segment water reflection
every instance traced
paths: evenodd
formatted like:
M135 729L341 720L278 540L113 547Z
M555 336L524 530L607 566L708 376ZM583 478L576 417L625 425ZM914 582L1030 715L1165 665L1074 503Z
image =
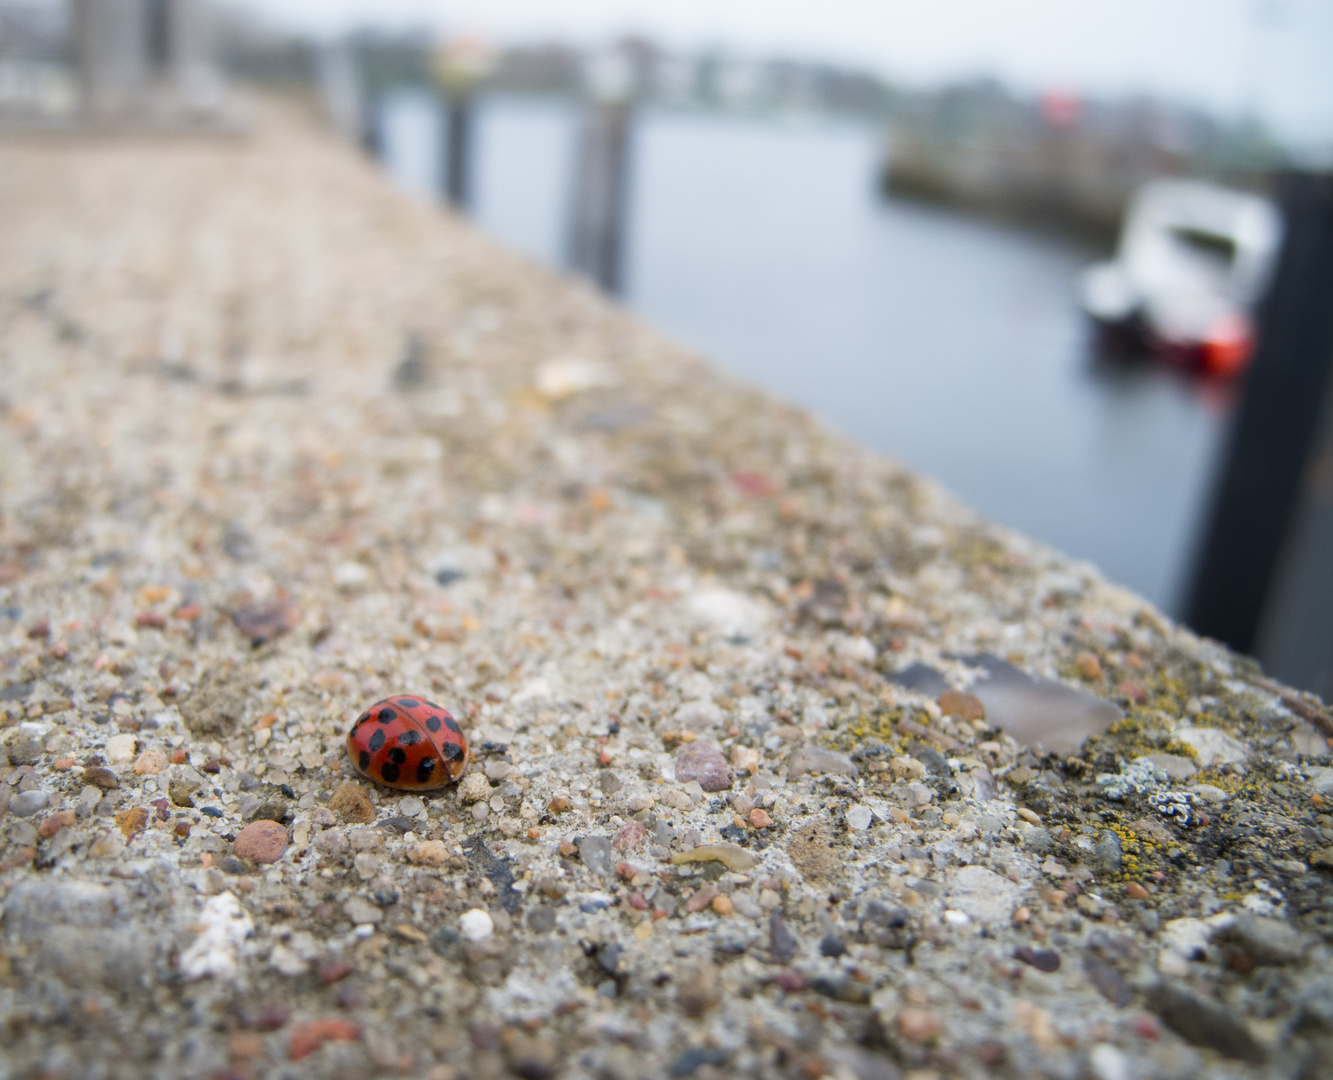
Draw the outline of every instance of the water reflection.
M1073 243L880 197L875 183L881 151L878 131L850 123L790 122L653 111L641 115L635 132L627 300L641 315L736 373L816 412L846 433L936 478L982 512L1080 558L1170 610L1173 606L1215 449L1229 406L1226 396L1156 367L1092 362L1088 331L1076 306L1076 275L1100 253ZM491 97L479 111L476 216L482 227L510 245L552 266L562 262L576 117L572 108L547 101Z

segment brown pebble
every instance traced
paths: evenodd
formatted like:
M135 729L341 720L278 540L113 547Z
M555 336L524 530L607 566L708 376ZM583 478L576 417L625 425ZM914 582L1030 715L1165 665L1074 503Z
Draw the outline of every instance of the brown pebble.
M1016 948L1013 955L1017 959L1045 973L1052 973L1058 970L1062 964L1058 953L1050 949L1032 949L1026 945Z
M631 880L640 872L639 868L627 862L622 861L618 863L615 869L618 876L627 881Z
M119 787L119 782L115 774L110 770L104 767L93 767L85 769L83 779L90 785L95 786L105 791L113 790Z
M1076 658L1075 662L1080 675L1086 680L1093 681L1102 678L1103 670L1099 660L1095 655L1089 652L1081 652Z
M1150 894L1142 885L1134 881L1131 881L1126 884L1126 893L1129 898L1137 900L1144 900L1148 899Z
M54 836L63 828L74 824L76 819L75 814L72 810L64 809L49 815L41 824L38 829L38 835L44 839L48 839Z
M176 822L174 829L175 835L179 838L187 838L190 834L192 822L182 820Z
M445 843L439 840L428 840L417 843L407 850L406 855L407 861L416 865L439 866L443 865L448 861L449 855L448 849Z
M265 1049L265 1045L262 1035L252 1032L243 1032L237 1031L230 1035L228 1044L230 1056L237 1059L250 1059L263 1056Z
M289 1055L292 1060L302 1060L328 1041L358 1041L362 1036L362 1029L360 1025L352 1021L341 1019L329 1018L308 1021L296 1027L292 1032L290 1040Z
M986 716L985 706L977 696L953 690L947 690L940 695L936 701L944 715L967 720L984 720Z
M553 813L563 813L568 812L571 808L571 804L569 799L563 796L556 796L551 799L548 805L548 810Z
M647 830L643 824L635 820L629 820L622 824L611 842L612 849L623 852L629 851L643 843L647 836Z
M233 613L233 620L238 630L256 644L261 644L278 636L297 625L299 618L296 610L283 596L274 600L246 605Z
M372 823L376 817L375 808L363 787L354 781L345 781L336 788L329 802L329 809L338 814L342 820L349 823L364 824Z
M125 838L126 842L130 842L146 827L150 817L150 811L143 807L135 807L117 813L114 820Z
M165 754L160 750L153 748L142 752L133 764L133 771L138 775L155 775L167 768L168 762Z
M942 1029L942 1024L938 1016L928 1010L917 1008L904 1008L898 1013L897 1022L899 1030L904 1039L914 1042L923 1042L937 1037Z
M688 1016L696 1018L701 1016L716 1005L721 997L717 986L718 978L718 970L710 960L703 959L681 979L677 992L677 1000L682 1012Z
M749 816L750 824L755 828L764 828L769 827L773 824L773 820L769 814L762 808L756 808L751 811Z
M702 789L707 792L721 791L730 788L732 783L731 772L725 757L714 743L705 740L686 745L676 754L675 765L677 782L684 784L693 781L698 781Z
M276 822L265 820L257 820L248 825L238 834L234 843L234 851L237 858L259 864L272 864L280 859L287 845L288 840L286 828Z
M572 856L577 853L578 849L574 843L567 839L560 841L559 850L561 855L567 858Z
M241 1019L242 1025L250 1030L261 1031L275 1031L284 1026L290 1020L290 1008L284 1002L267 1002L243 1013Z
M345 960L331 960L320 965L318 976L324 984L329 985L339 982L353 971L352 965Z
M719 895L714 897L711 904L713 911L719 915L728 916L732 914L734 910L734 905L732 900L728 897L724 895Z
M711 885L707 885L694 894L685 901L686 912L697 913L709 906L718 894L717 889Z

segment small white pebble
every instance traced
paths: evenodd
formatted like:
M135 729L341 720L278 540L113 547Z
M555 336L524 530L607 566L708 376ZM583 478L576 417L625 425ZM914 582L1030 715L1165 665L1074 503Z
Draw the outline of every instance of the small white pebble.
M464 913L461 917L459 923L460 930L464 937L470 941L477 942L483 941L491 936L494 930L494 923L490 915L484 910L477 908L473 908Z
M1098 1080L1128 1080L1130 1073L1129 1062L1120 1050L1108 1043L1099 1043L1091 1049L1088 1060L1093 1074Z
M129 733L122 733L110 738L105 745L104 752L107 760L114 764L123 764L128 762L135 756L136 739L134 735Z
M847 811L846 818L849 828L858 831L864 831L869 828L873 820L873 814L869 807L858 805Z
M962 927L968 925L971 921L969 916L964 912L950 909L945 911L943 915L945 922L954 927Z

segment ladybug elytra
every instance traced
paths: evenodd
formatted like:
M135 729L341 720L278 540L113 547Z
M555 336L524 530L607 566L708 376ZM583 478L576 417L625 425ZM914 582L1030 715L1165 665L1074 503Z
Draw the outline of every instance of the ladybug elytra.
M446 709L422 698L406 695L395 695L375 703L357 719L347 735L347 750L357 769L368 778L395 788L418 791L437 789L457 780L463 774L468 758L468 742L457 722Z

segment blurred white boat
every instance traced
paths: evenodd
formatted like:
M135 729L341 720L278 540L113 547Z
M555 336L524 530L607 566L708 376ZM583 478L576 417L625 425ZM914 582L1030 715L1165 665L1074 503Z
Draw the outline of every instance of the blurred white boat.
M1190 180L1156 180L1136 192L1124 219L1116 259L1087 268L1080 281L1081 306L1100 326L1113 333L1129 331L1164 357L1223 377L1237 374L1247 363L1254 346L1253 313L1271 275L1281 239L1281 218L1274 204L1263 197Z

